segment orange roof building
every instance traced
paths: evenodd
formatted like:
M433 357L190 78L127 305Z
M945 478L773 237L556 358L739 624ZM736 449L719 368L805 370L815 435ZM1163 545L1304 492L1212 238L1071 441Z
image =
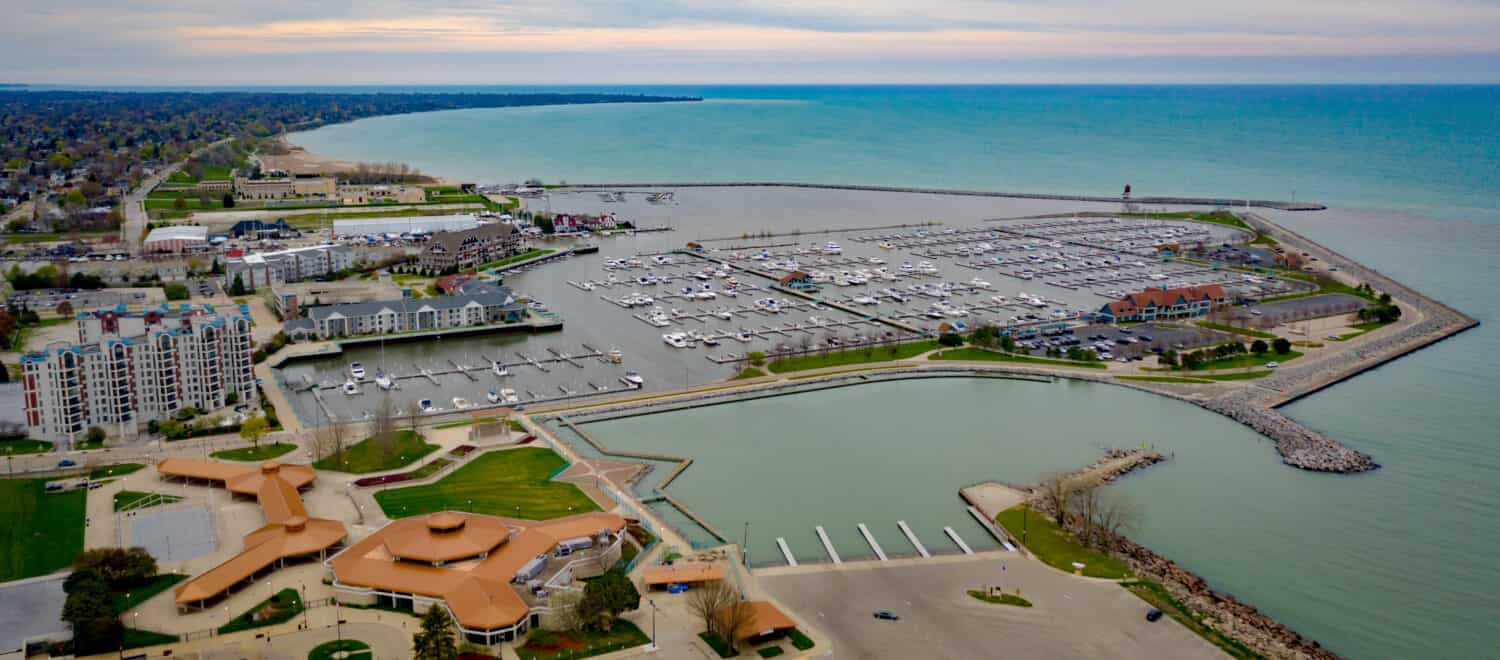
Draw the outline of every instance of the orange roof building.
M1149 321L1157 319L1193 317L1205 315L1216 305L1228 302L1228 296L1220 285L1206 285L1166 289L1147 289L1137 293L1128 294L1118 301L1108 303L1099 310L1098 317L1107 322L1138 321Z
M724 580L725 575L723 567L715 563L679 563L671 565L659 565L647 567L643 571L643 582L649 588L665 588L677 583L692 585Z
M537 609L545 609L552 590L574 588L573 579L601 574L618 561L625 519L612 513L588 513L542 522L458 512L443 512L398 519L327 560L340 601L420 611L443 604L468 641L488 645L516 639L541 621Z
M157 471L162 477L220 483L234 494L255 496L262 510L267 524L245 535L243 551L208 571L185 582L175 589L176 601L180 608L204 608L210 600L232 592L233 587L253 581L262 571L283 567L287 560L315 556L325 560L328 550L340 544L347 535L343 524L332 520L309 517L300 496L300 490L311 485L315 477L314 469L304 466L267 462L255 467L180 458L165 458L157 464Z
M749 623L736 632L737 641L769 639L796 627L795 622L768 601L746 601L742 605L749 607L752 613ZM727 609L718 611L721 618L727 615Z

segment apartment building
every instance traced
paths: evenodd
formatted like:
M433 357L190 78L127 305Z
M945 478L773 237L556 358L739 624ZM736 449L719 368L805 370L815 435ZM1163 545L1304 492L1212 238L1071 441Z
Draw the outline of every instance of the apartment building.
M493 223L462 231L453 231L434 234L419 256L419 266L428 273L446 273L473 268L481 264L518 253L521 247L521 235L511 224Z
M247 305L218 309L207 305L163 307L132 313L124 307L77 313L78 343L59 342L21 357L25 418L32 437L70 443L96 425L128 436L150 421L167 419L186 406L208 411L225 406L227 394L236 393L240 401L252 401L257 396L252 361L251 316Z
M251 254L240 257L232 257L226 260L224 286L227 291L238 276L246 291L317 277L353 267L355 262L354 249L348 246L328 244Z
M526 319L526 307L515 300L508 288L485 284L466 287L466 294L420 299L406 299L338 304L314 308L308 312L308 318L316 325L315 332L319 338L447 329L498 323L516 323Z

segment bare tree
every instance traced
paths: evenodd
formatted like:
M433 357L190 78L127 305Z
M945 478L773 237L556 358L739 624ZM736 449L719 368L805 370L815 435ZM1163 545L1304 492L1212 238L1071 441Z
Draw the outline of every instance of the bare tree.
M719 633L727 644L731 652L737 651L736 644L737 640L745 633L753 630L755 618L754 609L748 602L740 598L736 597L729 605L719 610L717 616L720 627Z
M1064 525L1070 502L1074 494L1074 485L1067 479L1066 475L1059 473L1042 482L1039 486L1041 500L1053 511L1054 521L1060 526Z
M549 601L550 615L552 620L550 629L569 632L579 630L582 626L582 621L578 611L578 605L582 598L582 590L562 589L552 593Z
M1103 483L1090 483L1078 488L1071 499L1071 510L1076 526L1075 536L1086 546L1104 549L1112 545L1113 541L1133 530L1140 521L1140 510L1128 496L1122 493L1105 489Z
M720 611L735 604L738 600L738 596L732 587L723 580L708 583L689 591L688 602L689 611L701 621L706 631L722 635L721 628Z
M1111 544L1117 539L1136 530L1143 516L1142 511L1133 499L1123 492L1111 491L1097 510L1096 524L1100 531L1102 543Z

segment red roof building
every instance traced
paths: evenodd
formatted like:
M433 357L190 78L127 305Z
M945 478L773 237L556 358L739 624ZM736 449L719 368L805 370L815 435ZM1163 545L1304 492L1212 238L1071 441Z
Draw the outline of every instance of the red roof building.
M1227 303L1228 297L1220 285L1206 285L1168 289L1150 289L1125 295L1121 300L1108 303L1099 310L1098 316L1107 322L1149 321L1158 319L1195 317L1207 314L1216 305Z

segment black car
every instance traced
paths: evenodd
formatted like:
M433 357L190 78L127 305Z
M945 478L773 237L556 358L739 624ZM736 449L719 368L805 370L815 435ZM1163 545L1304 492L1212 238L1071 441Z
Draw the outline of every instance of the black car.
M899 621L900 617L896 614L888 610L878 610L873 613L874 618L884 620L895 621ZM1158 618L1160 614L1158 611Z
M1163 613L1160 609L1152 608L1146 613L1146 620L1149 622L1154 622L1160 619Z

